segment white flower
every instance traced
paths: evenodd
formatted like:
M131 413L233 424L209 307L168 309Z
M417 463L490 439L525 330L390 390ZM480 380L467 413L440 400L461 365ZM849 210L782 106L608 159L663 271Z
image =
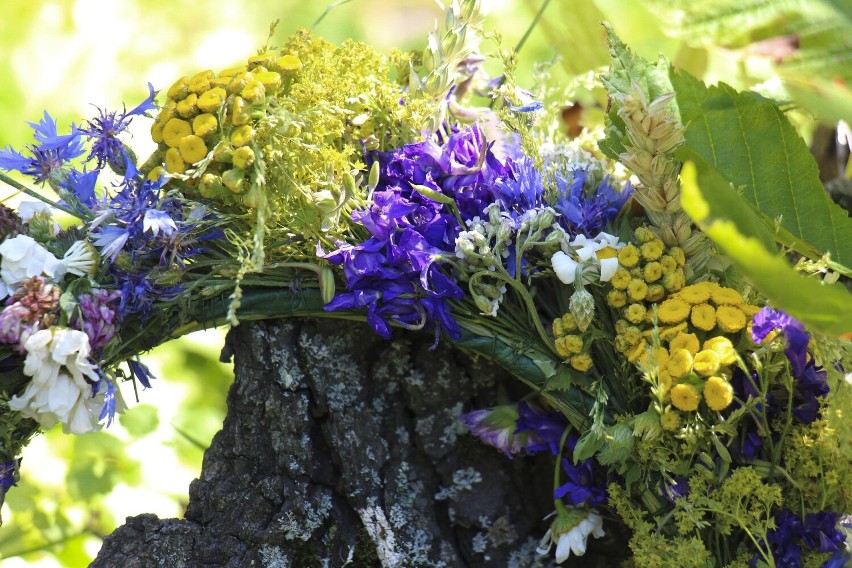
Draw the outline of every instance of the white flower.
M3 259L0 263L0 299L4 298L14 291L22 281L37 275L45 275L54 279L60 261L32 238L26 235L19 235L13 238L5 240L0 246L0 255Z
M90 346L85 332L69 329L52 327L30 335L24 345L27 352L23 372L32 378L22 395L12 397L8 403L10 408L32 418L48 429L60 421L66 433L81 434L99 430L98 419L104 403L104 388L94 398L92 384L100 380L95 365L89 360Z
M625 243L620 242L616 236L601 232L591 240L581 233L568 243L573 250L567 249L557 252L552 256L551 263L558 278L565 284L573 284L576 278L576 270L579 263L592 260L599 265L599 281L608 282L614 275L618 268L618 260L614 257L599 258L599 252L608 248L613 250L607 252L612 255L613 251L617 251L624 247Z
M552 546L555 532L557 540L555 559L557 563L561 563L570 557L572 552L577 556L583 556L586 551L587 542L589 535L599 539L605 535L602 518L595 511L590 511L586 517L576 523L576 514L585 512L581 509L571 509L564 515L557 516L550 528L540 542L537 552L543 555L548 554ZM573 524L573 528L567 528Z
M65 273L70 273L77 276L81 276L94 273L98 256L97 252L94 246L83 240L78 240L69 248L60 262L60 266L57 272L57 277L61 278Z
M576 269L579 263L562 251L558 251L552 256L551 261L553 269L559 280L566 284L573 284L576 276Z
M52 210L50 206L41 201L33 201L25 200L27 201L22 201L18 204L17 209L18 214L22 222L27 223L32 219L35 214L40 213L44 213L52 217Z

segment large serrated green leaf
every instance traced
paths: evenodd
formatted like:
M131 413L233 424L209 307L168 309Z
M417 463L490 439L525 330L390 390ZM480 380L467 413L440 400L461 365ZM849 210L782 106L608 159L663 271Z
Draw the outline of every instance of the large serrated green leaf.
M753 93L739 93L726 84L708 87L701 81L685 73L673 72L672 77L686 130L686 147L698 153L736 187L743 187L742 195L762 213L773 219L780 218L782 227L793 235L821 251L830 253L832 260L845 265L852 263L852 222L844 211L830 200L819 179L817 166L803 141L778 107L772 102Z
M780 254L770 252L756 239L746 236L732 220L713 217L708 203L710 188L705 186L694 164L686 163L681 173L682 185L681 203L684 209L698 224L703 231L734 264L743 275L774 304L809 326L833 335L848 335L852 330L852 295L841 285L828 285L814 278L806 277L794 271Z

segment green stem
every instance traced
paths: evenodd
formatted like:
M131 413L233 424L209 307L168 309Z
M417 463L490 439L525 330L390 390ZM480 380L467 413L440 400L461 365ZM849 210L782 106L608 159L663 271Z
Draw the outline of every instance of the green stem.
M554 473L553 488L554 494L560 485L561 461L567 438L571 430L571 426L567 426L564 431L560 439L560 444L555 466ZM554 498L555 507L558 513L564 512L564 506L561 499Z
M64 212L74 217L83 221L87 221L87 218L78 212L66 206L62 205L47 198L36 191L18 182L11 177L0 171L0 181L29 196L39 200L51 206L51 207Z
M532 32L537 25L550 2L550 0L545 0L542 5L537 12L533 20L518 43L515 48L515 52L519 53L522 48L531 35Z

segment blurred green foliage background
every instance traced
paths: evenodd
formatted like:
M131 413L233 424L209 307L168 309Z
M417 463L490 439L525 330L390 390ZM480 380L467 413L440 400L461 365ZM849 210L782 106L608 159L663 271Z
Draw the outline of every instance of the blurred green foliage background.
M171 342L142 357L159 378L152 389L135 395L130 384L123 392L131 408L109 430L74 438L54 429L34 441L25 452L20 483L7 495L0 532L0 564L4 568L22 566L85 566L96 554L102 539L128 516L149 512L165 517L183 515L189 482L199 473L204 449L221 425L232 368L216 361L225 331L213 330ZM114 0L4 0L0 24L0 146L20 147L31 140L26 121L37 121L45 108L58 120L61 129L92 115L95 105L102 108L133 107L147 95L146 82L166 90L176 78L207 68L223 69L243 61L265 42L273 20L280 19L272 43L319 20L328 5L325 1L281 0L277 2ZM680 0L481 0L490 15L486 28L499 33L503 48L515 47L544 3L548 6L522 53L519 78L532 83L534 63L551 61L551 86L568 85L573 77L599 69L609 61L600 20L608 20L632 49L652 60L662 53L675 64L708 81L723 80L739 88L754 86L767 95L784 98L793 87L803 102L821 93L828 119L849 116L850 41L837 36L837 23L848 26L852 16L844 0L776 1L718 0L696 3ZM343 0L315 27L317 33L333 42L352 37L382 48L419 49L441 12L434 0ZM754 49L761 41L795 33L810 60L791 73L778 66L784 46ZM606 103L601 91L584 93L583 122L598 120ZM151 123L135 120L131 144L142 157L152 149L147 131ZM553 89L551 105L568 105L568 93ZM0 200L14 203L12 191L0 187ZM487 41L484 51L497 51L497 41ZM826 80L833 85L826 100Z

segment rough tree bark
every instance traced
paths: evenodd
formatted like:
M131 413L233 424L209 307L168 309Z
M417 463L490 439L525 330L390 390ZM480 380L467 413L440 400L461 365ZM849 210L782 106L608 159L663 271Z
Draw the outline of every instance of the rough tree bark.
M184 519L159 519L152 514L133 517L106 539L93 567L229 567L516 566L549 566L533 552L549 523L542 518L551 511L552 463L547 456L510 459L465 434L456 418L461 412L495 403L501 385L513 385L504 372L482 360L474 360L442 344L435 351L413 334L388 342L373 336L365 325L330 321L292 320L243 324L230 334L224 353L234 355L236 379L228 398L228 416L205 456L201 476L190 485L190 500Z

